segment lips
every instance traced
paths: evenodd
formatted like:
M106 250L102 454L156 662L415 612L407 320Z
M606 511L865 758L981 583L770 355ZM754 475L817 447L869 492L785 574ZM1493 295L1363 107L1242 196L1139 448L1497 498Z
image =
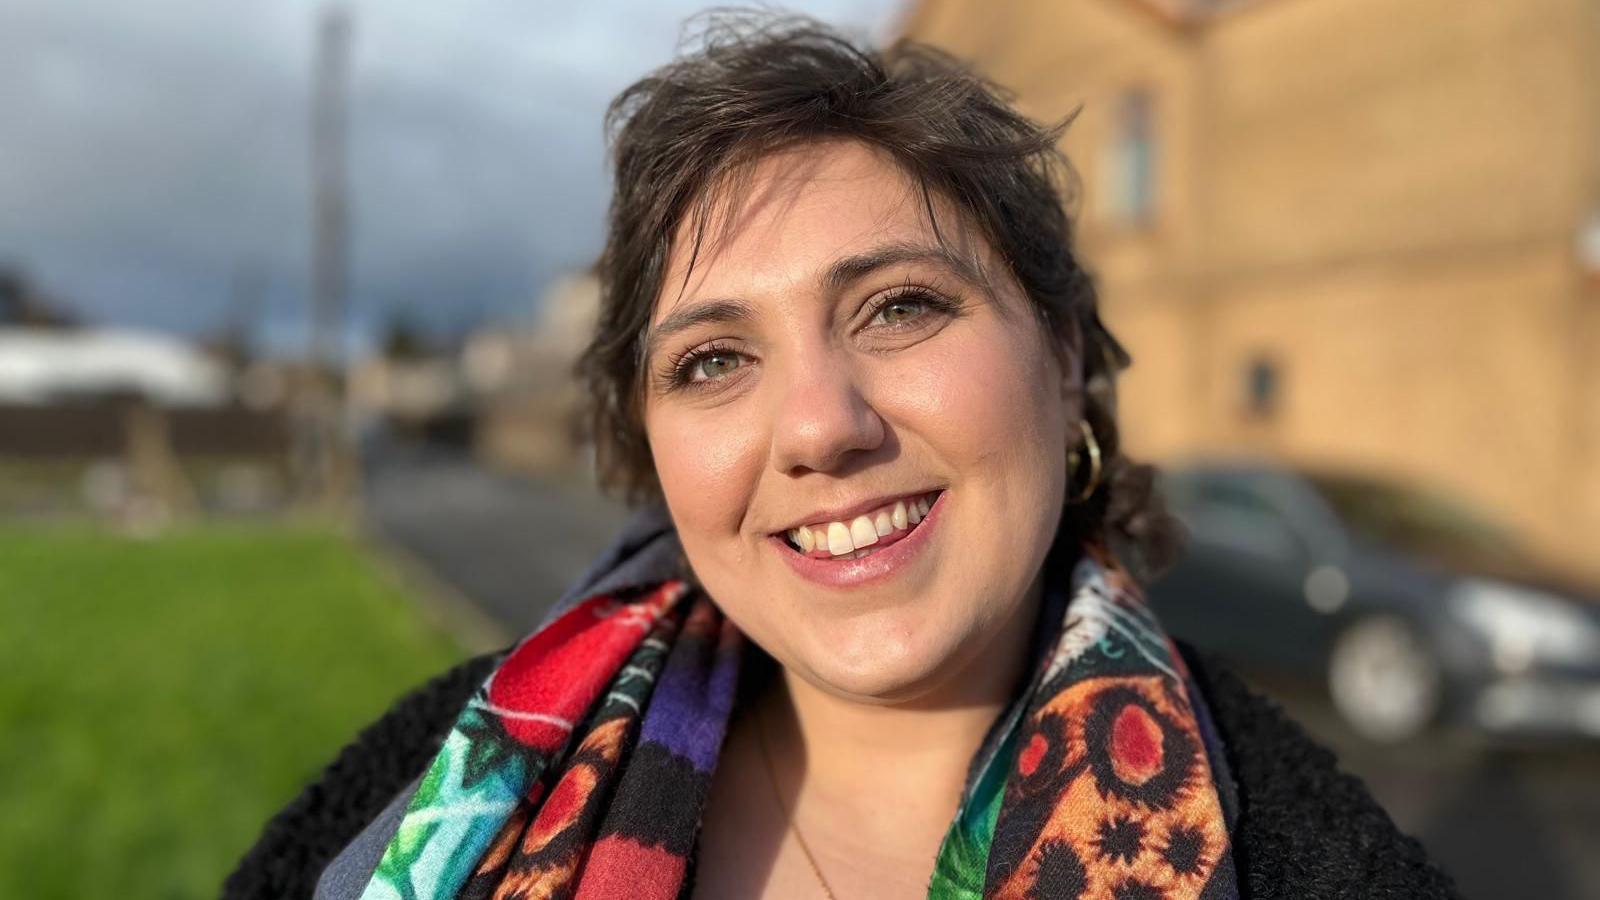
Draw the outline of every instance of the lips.
M914 562L930 542L949 499L946 492L935 492L927 513L916 524L910 523L911 503L923 497L919 495L899 501L906 504L907 529L892 529L890 534L878 537L874 543L836 556L827 548L814 545L811 553L803 553L783 535L773 535L768 538L779 555L797 575L820 586L838 589L856 588L891 577ZM893 514L891 505L891 527Z

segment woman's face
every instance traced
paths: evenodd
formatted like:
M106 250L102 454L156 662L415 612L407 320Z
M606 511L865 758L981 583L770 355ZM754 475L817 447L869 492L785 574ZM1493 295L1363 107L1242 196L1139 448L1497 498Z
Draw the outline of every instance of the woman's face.
M686 224L679 232L647 337L645 426L661 485L689 562L712 597L737 626L793 673L834 695L873 702L906 702L936 691L1021 616L1031 617L1037 578L1062 510L1068 428L1076 426L1078 382L1062 368L1028 302L993 250L950 205L936 206L949 254L936 237L920 192L891 158L858 142L829 141L771 155L755 165L736 203L708 224L707 239L685 284L693 240Z

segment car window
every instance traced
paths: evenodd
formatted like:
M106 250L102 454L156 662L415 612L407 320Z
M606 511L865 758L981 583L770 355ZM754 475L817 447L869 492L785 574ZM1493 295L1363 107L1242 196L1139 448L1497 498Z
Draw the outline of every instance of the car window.
M1208 481L1198 485L1195 496L1198 502L1215 510L1231 511L1252 515L1260 515L1282 520L1283 516L1280 510L1255 489L1232 479Z
M1275 560L1289 561L1299 558L1303 551L1295 532L1282 510L1243 476L1215 475L1175 479L1168 495L1174 510L1197 541Z
M1377 542L1405 550L1452 560L1493 560L1524 565L1527 561L1516 540L1506 529L1457 500L1418 489L1353 477L1318 475L1309 479L1351 530Z

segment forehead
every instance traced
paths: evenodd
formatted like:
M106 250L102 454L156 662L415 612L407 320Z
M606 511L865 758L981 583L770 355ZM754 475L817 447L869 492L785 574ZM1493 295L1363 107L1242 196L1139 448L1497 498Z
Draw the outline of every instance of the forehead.
M857 141L838 140L811 143L767 154L711 189L704 217L688 216L677 227L652 321L658 321L678 306L697 298L785 293L815 280L836 260L871 247L889 244L937 246L941 244L980 271L986 268L988 248L961 210L934 191L925 195L919 183L886 152Z

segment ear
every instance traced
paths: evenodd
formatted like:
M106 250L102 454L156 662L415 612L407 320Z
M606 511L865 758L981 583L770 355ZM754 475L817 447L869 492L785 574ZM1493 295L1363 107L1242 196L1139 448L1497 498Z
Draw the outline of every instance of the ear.
M1060 383L1061 399L1072 409L1080 411L1082 397L1085 386L1084 379L1084 345L1082 327L1075 316L1065 326L1059 338Z

